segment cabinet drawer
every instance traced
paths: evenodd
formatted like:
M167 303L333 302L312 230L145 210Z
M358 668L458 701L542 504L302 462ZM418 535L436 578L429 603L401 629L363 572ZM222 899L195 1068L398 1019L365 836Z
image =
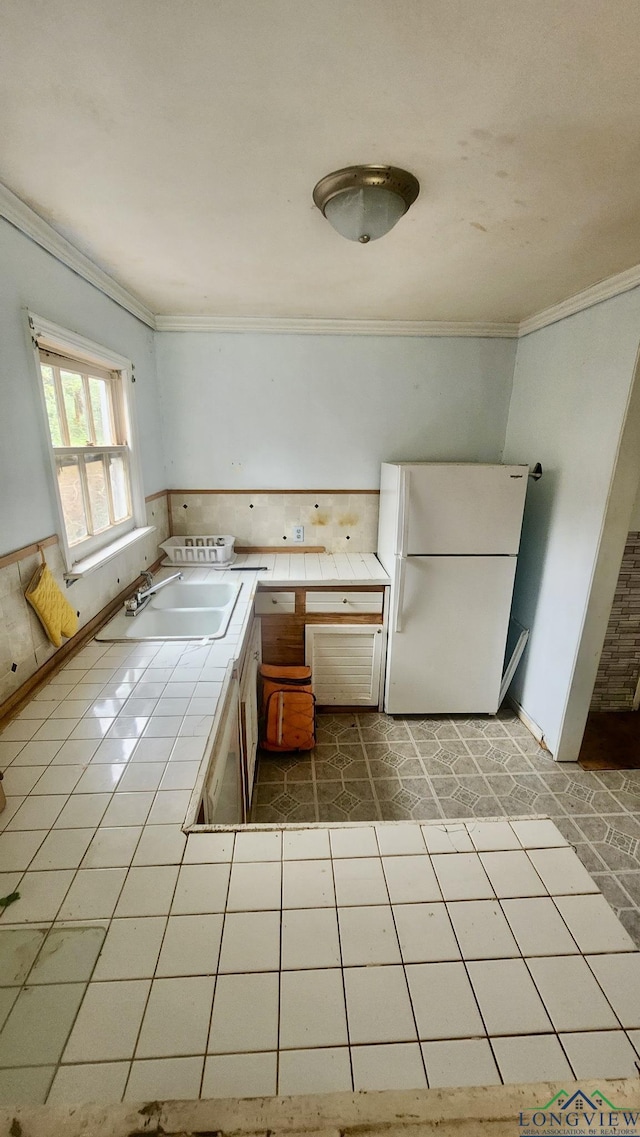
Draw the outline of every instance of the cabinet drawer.
M383 608L383 592L360 592L348 590L343 592L330 591L306 591L306 612L311 613L381 613Z
M281 591L258 591L255 601L255 613L258 615L264 615L295 612L295 592Z

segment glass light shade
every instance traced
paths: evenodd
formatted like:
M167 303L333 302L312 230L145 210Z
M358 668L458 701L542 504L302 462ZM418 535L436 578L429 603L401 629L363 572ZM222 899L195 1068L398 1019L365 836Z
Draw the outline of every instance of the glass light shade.
M390 231L407 210L407 205L400 195L382 186L366 186L343 190L328 200L324 208L325 217L339 234L350 240L364 243L378 239Z

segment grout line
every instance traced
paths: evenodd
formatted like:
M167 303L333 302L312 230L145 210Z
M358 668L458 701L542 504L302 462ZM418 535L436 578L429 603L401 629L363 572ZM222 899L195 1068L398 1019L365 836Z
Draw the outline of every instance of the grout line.
M338 939L340 961L339 965L342 985L348 1053L351 1081L351 1088L354 1092L355 1080L354 1082L353 1063L351 1048L350 1027L346 992L346 984L344 970L344 964L342 948L342 938L339 915L338 901L336 887L333 850L331 843L330 836L328 836L329 848L329 857L331 868L334 902L333 910L335 915Z
M200 1099L202 1095L207 1058L209 1053L208 1047L211 1039L215 1001L217 989L227 913L232 871L234 862L235 846L235 834L234 832L229 862L229 872L222 916L222 921L220 937L220 941L216 963L211 1008L209 1016L209 1022L204 1047L204 1055L198 1095Z

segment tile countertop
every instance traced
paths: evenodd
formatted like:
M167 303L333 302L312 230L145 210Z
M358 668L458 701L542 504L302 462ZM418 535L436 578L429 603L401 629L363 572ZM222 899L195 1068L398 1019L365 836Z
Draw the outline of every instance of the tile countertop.
M4 770L8 805L0 817L0 851L11 833L33 843L38 833L42 843L49 828L92 830L91 836L120 827L170 825L177 831L193 826L220 717L216 712L224 700L235 662L241 657L251 623L253 601L259 583L383 585L389 580L374 554L247 554L238 556L235 565L256 566L256 572L217 571L205 566L183 569L185 580L231 580L242 584L226 636L218 640L111 642L91 641L65 664L0 734L0 770ZM15 865L11 853L6 863L0 854L0 876L7 866L7 892L18 884L12 869L22 872L29 867L21 853ZM156 575L159 580L171 571L167 566ZM21 901L11 911L19 920Z

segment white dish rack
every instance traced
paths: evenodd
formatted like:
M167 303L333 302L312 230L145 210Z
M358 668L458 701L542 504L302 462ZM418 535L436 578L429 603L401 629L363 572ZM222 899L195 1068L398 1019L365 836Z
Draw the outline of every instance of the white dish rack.
M218 569L223 569L229 566L235 559L234 546L235 538L230 535L192 535L171 537L159 545L168 556L164 563L179 566L206 565Z

